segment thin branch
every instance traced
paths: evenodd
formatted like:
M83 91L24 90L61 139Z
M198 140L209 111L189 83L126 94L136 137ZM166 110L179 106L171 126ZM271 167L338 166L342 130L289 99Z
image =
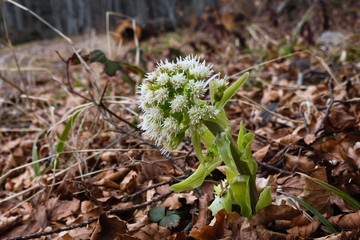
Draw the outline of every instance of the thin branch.
M332 85L332 78L330 78L328 85L330 96L330 102L326 110L326 112L324 116L321 120L320 124L316 131L314 132L315 136L322 130L323 130L323 127L322 127L325 120L328 116L330 112L331 108L334 103L334 99Z
M189 157L194 150L194 146L190 151L189 150L184 159L183 167L184 165L184 168Z
M296 174L289 171L281 169L269 164L263 162L257 161L256 162L257 164L261 166L265 167L269 169L274 170L283 174L288 175L293 175Z
M1 79L5 82L9 84L11 86L18 90L21 94L25 94L24 90L23 90L13 82L7 79L0 74L0 79Z
M67 87L69 92L74 94L80 97L89 102L91 102L93 101L89 98L84 96L73 89L70 79L70 75L69 71L71 58L70 58L66 60L62 57L58 51L55 51L56 53L59 57L66 65L66 77L68 85Z

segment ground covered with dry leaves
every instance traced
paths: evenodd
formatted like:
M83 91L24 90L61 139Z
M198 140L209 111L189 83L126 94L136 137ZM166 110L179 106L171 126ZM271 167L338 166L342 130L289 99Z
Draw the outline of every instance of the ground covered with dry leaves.
M109 55L104 36L86 36L74 38L75 46L83 49L82 54L89 69L79 64L69 44L60 39L33 43L14 47L21 69L20 75L9 49L1 49L1 58L0 125L0 238L6 239L173 239L359 239L360 211L336 195L297 173L303 173L326 182L340 189L360 201L360 89L359 66L360 51L359 21L342 28L340 43L332 38L320 39L322 31L316 23L310 21L298 35L290 52L285 38L290 39L296 24L292 22L277 28L267 18L257 22L242 22L241 31L232 30L232 23L215 24L201 20L191 27L153 37L140 43L139 56L136 60L136 48L132 42L120 48L114 45ZM273 204L259 211L250 220L235 213L226 213L223 209L214 218L207 209L214 198L214 185L224 178L224 167L218 167L199 189L180 193L171 192L169 187L197 169L198 163L191 145L187 139L168 156L162 155L158 148L137 128L140 114L137 97L134 91L142 78L142 74L130 67L136 65L145 72L151 71L160 59L172 59L188 54L196 54L212 65L232 82L244 72L250 71L250 79L226 107L227 113L233 124L233 133L238 131L240 121L244 121L246 128L256 136L252 146L254 156L258 164L258 190L272 186ZM124 61L131 65L123 65L114 77L104 74L104 64L88 61L86 54L99 48L111 59ZM317 209L333 226L337 232L332 234L319 220L303 207L277 190L293 194ZM151 220L148 213L155 210L160 217ZM338 30L344 22L333 27ZM15 86L10 86L5 80L13 82ZM65 63L69 58L68 71Z

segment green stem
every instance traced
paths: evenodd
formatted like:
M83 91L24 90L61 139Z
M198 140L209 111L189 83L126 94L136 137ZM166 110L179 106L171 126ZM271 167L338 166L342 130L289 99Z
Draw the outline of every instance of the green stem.
M250 170L246 162L241 161L241 157L242 153L241 153L232 137L233 136L229 136L230 142L230 147L231 153L233 157L237 168L240 174L250 176L250 192L252 212L255 213L256 209L256 205L258 201L259 197L256 186L256 174L252 175ZM227 132L217 123L212 121L206 120L205 119L204 123L209 130L211 131L214 136L220 135L223 132Z

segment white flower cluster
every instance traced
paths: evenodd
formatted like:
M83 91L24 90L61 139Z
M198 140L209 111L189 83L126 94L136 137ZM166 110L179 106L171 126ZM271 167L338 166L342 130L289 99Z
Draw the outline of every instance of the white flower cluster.
M188 56L184 58L178 58L175 62L161 61L153 72L147 74L145 81L140 87L140 106L144 113L140 126L142 130L159 144L162 143L165 151L174 149L179 145L188 129L192 131L198 131L202 126L202 119L205 117L213 117L216 113L215 107L206 103L202 98L207 89L207 84L205 80L213 73L211 66L206 65L205 61L201 62L197 57Z

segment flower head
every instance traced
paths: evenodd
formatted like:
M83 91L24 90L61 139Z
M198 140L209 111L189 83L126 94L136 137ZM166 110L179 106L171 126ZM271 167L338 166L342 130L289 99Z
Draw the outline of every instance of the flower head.
M165 151L176 148L182 140L187 129L194 131L201 130L203 118L212 117L216 114L215 108L204 101L202 98L207 90L207 78L211 75L213 71L210 66L205 63L205 61L201 62L198 57L188 56L184 58L178 58L175 62L163 61L157 64L157 68L152 72L147 74L144 82L140 87L140 106L144 113L143 121L140 125L147 135L156 140L156 143L162 143Z

